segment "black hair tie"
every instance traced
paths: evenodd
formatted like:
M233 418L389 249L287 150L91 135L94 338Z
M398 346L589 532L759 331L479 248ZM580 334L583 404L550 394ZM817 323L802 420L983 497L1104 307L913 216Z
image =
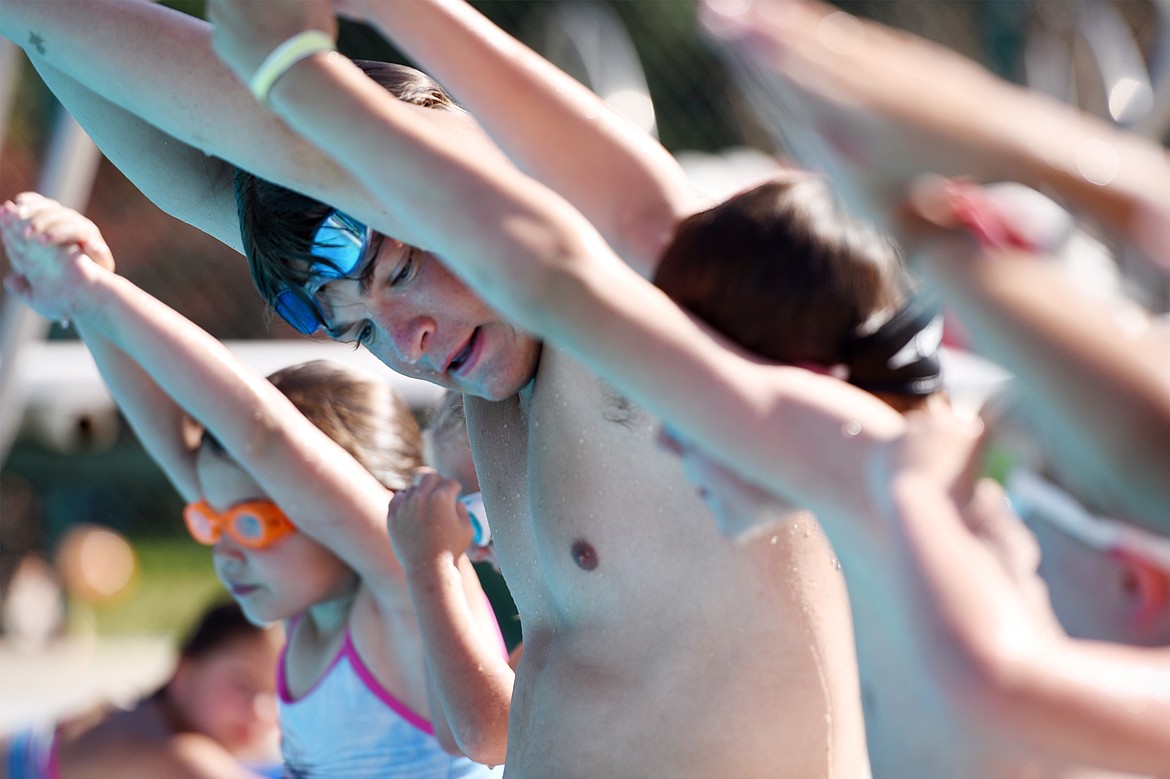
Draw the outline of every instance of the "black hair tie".
M916 293L911 295L891 318L871 334L858 337L843 348L844 361L849 370L849 382L869 392L899 393L922 396L935 392L942 387L941 365L938 354L943 326L941 307L933 297Z

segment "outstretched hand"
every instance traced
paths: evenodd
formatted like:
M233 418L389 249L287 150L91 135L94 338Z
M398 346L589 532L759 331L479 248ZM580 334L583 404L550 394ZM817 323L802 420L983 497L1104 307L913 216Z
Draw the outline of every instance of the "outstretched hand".
M114 271L114 262L111 252L96 225L76 211L34 192L24 192L0 206L0 231L13 271L4 281L5 286L39 313L50 319L67 320L75 316L80 300L80 292L92 282L96 274Z

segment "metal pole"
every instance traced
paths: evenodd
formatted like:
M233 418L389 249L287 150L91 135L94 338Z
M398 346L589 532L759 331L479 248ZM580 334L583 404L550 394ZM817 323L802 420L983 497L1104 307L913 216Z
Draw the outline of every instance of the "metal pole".
M68 112L62 109L56 122L49 150L38 186L39 192L79 211L85 211L101 157L100 151ZM17 378L20 370L20 355L24 344L45 339L49 329L49 322L4 293L3 310L0 314L0 465L6 460L21 424L26 401Z

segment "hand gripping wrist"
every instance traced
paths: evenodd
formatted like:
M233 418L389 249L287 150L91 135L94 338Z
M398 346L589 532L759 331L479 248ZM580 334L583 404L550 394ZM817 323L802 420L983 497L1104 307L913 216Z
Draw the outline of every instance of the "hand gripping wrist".
M331 36L321 30L309 29L297 33L276 47L265 59L253 75L249 83L250 91L258 102L267 105L269 93L276 81L294 65L301 60L318 53L336 51L336 46Z

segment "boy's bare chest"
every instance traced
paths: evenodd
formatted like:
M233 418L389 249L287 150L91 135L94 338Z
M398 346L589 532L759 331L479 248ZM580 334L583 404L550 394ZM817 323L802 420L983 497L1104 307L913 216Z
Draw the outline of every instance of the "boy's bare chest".
M534 604L556 603L556 609L588 610L609 599L603 589L614 586L614 597L620 597L619 586L646 565L635 557L638 549L661 549L662 537L672 535L669 516L705 511L682 480L679 464L655 446L656 421L600 380L564 364L551 374L542 366L541 386L496 404L468 398L467 417L476 465L503 573L523 613L524 589L531 588ZM585 591L594 599L589 605L579 601Z

